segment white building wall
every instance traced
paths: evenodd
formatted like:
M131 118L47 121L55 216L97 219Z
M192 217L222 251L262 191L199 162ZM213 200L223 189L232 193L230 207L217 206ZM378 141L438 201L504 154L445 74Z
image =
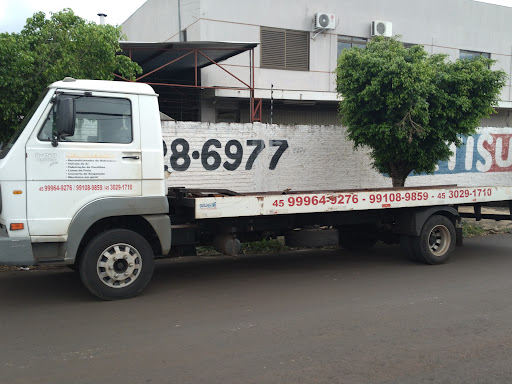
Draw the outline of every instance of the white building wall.
M170 167L171 175L167 181L168 187L207 188L229 189L238 192L281 191L289 188L295 191L332 190L362 188L391 187L391 179L380 174L373 169L367 150L354 151L351 142L345 138L346 131L343 127L331 126L284 126L260 124L214 124L195 122L163 122L162 126L164 139L169 150L164 162ZM409 176L405 186L439 185L456 184L460 186L498 186L512 185L512 128L497 128L487 127L480 129L477 135L466 140L467 145L458 149L450 161L440 163L438 171L433 175ZM226 170L224 162L233 163L226 154L226 145L231 139L239 142L243 152L241 162L236 170ZM278 147L270 145L270 140L286 140L288 146L272 171L269 167ZM247 140L260 140L266 145L249 169L245 169L255 145L248 145ZM221 160L217 169L206 170L201 159L211 165L216 155L205 151L214 151L219 154ZM181 158L177 163L184 171L172 170L170 159L173 155ZM201 156L206 142L212 139L219 140L220 149L209 145ZM173 145L177 139L185 139L189 146L188 152L180 145ZM231 153L237 152L232 146Z
M260 26L306 31L312 31L313 14L319 11L336 14L338 24L334 30L318 35L314 40L310 40L310 71L291 71L260 68L259 47L255 51L255 61L256 97L270 98L270 85L274 84L274 98L302 99L319 100L336 100L334 70L336 66L338 34L366 38L370 38L370 24L372 20L384 20L392 22L394 35L401 35L404 42L424 45L429 53L446 53L453 59L458 58L460 49L491 53L491 57L499 61L494 68L506 70L510 77L502 93L503 107L512 107L512 91L510 83L512 64L512 8L488 4L470 0L436 0L422 1L400 0L323 0L319 1L305 0L181 0L181 10L182 28L187 30L187 40L255 42L260 42ZM177 14L177 0L149 0L121 26L131 41L172 41L178 39ZM202 83L206 86L238 86L237 81L212 66L202 70ZM224 62L225 67L244 80L248 81L249 54L245 53ZM246 97L235 90L217 90L217 96L230 97Z
M123 33L127 35L127 41L152 42L179 41L178 0L148 0L133 14L122 24ZM189 32L194 41L200 40L200 35L198 27L195 23L200 19L200 0L180 0L181 6L181 23L182 29L191 28Z

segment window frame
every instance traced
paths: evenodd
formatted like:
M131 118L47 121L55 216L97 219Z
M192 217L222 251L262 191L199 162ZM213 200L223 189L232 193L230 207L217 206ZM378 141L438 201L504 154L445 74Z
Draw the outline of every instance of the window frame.
M459 59L463 60L466 59L472 60L478 57L482 57L490 59L491 57L491 53L487 52L474 51L470 50L466 50L460 49L459 52ZM466 57L461 57L464 53Z
M61 93L58 95L64 95L72 97L76 99L85 98L105 99L122 100L128 102L130 112L129 117L130 141L125 142L117 141L99 141L96 139L95 141L83 140L73 140L72 136L60 139L61 141L70 143L103 144L114 144L129 145L134 142L134 132L133 109L132 99L131 98L94 95L88 95L84 93ZM49 142L53 140L50 138L41 138L42 135L47 123L49 122L55 110L56 103L54 102L45 117L44 122L41 126L36 136L38 141L43 142ZM76 112L75 120L77 124L75 124L78 128L79 112ZM124 118L125 115L116 115ZM84 117L80 118L84 120Z
M354 47L355 46L360 46L358 47L364 46L365 48L369 41L369 39L368 38L362 37L343 35L338 35L337 38L337 57L339 57L344 49L349 49ZM339 46L340 43L350 44L351 46L347 48L342 48L340 51Z

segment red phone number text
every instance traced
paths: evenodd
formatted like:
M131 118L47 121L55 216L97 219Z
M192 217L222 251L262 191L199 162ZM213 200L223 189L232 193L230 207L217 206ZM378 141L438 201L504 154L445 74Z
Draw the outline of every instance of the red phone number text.
M79 184L77 185L45 185L40 187L38 191L45 192L68 191L128 191L133 190L133 184L113 184L109 185L91 184Z
M371 204L387 204L397 202L426 201L433 198L442 199L454 199L475 197L488 197L492 195L492 188L476 188L472 189L449 190L445 192L440 192L435 195L430 196L428 192L417 191L413 192L402 192L380 193L376 193L368 195L368 202ZM276 200L271 204L275 207L285 207L319 205L325 205L329 204L333 205L344 204L356 204L361 201L366 201L366 199L362 199L356 194L340 194L336 196L314 195L316 196L291 196L285 199L280 199Z
M317 205L323 205L330 204L334 205L339 204L356 203L360 202L357 194L341 194L336 196L327 196L323 195L315 196L291 196L286 199L275 200L272 205L276 207L284 207Z

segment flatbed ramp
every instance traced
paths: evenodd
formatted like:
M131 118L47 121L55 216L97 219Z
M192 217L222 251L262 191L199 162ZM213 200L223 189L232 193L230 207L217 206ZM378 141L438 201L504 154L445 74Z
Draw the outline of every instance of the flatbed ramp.
M474 205L491 202L512 201L512 186L500 187L483 186L479 187L436 186L434 187L421 187L382 189L368 189L314 192L293 192L288 191L268 193L238 194L230 191L200 190L194 190L180 189L181 199L188 201L188 206L193 206L196 219L221 218L246 216L263 216L293 214L351 211L406 208L447 205Z

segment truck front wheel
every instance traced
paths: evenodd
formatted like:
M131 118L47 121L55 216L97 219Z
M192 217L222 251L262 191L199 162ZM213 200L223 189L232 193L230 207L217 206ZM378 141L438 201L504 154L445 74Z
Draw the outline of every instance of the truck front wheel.
M154 256L150 245L142 236L133 231L122 229L113 229L100 234L93 238L86 246L80 258L79 270L81 279L86 288L96 297L106 300L124 299L134 297L144 289L152 277L154 266Z
M451 220L444 216L438 215L434 215L425 222L422 228L419 236L410 238L411 244L410 251L414 252L413 258L423 261L428 264L441 264L448 261L455 249L456 241L456 236L455 227Z

